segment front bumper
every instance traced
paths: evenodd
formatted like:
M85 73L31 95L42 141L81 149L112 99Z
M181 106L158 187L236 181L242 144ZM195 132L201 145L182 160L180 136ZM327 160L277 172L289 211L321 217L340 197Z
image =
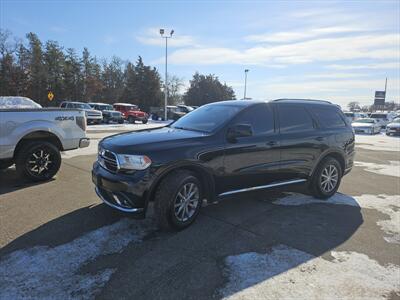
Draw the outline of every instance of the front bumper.
M79 142L79 148L83 148L88 147L90 143L90 139L88 138L81 138Z
M95 185L95 189L97 194L104 203L114 208L124 212L132 213L138 216L144 217L147 206L146 195L147 195L153 181L153 177L151 175L149 170L137 171L132 174L126 174L112 173L106 170L96 161L93 166L92 175L92 181Z
M399 134L400 136L400 128L393 128L387 127L386 129L386 133L391 134Z

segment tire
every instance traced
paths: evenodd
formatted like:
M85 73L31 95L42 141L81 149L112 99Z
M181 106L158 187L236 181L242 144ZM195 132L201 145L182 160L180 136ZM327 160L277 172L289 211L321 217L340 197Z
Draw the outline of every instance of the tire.
M128 123L134 124L135 122L135 118L133 116L129 116L128 119Z
M59 149L54 144L43 141L32 141L24 144L17 154L15 162L17 173L21 176L37 182L51 179L59 170L61 163L61 157Z
M124 122L124 120L122 119L120 120L118 120L119 125L120 124L123 124Z
M148 119L146 119L142 120L143 125L144 124L147 124L148 123Z
M329 157L320 162L318 166L313 175L309 186L309 190L314 197L321 199L326 199L334 195L338 189L340 185L341 179L343 172L340 164L335 158ZM328 182L324 183L325 178L329 180L328 178L332 178L332 180ZM336 179L336 182L333 181ZM334 185L333 187L330 185Z
M8 160L4 161L0 161L0 170L6 169L13 165L14 163L11 159L10 161Z
M177 171L170 174L164 179L162 181L156 191L155 198L154 210L157 224L160 229L166 231L173 229L180 230L185 228L192 224L198 215L202 204L203 194L203 189L201 183L194 174L188 171ZM186 204L188 215L185 216L185 200L179 195L183 195L185 187L188 195L192 185L193 196ZM175 208L175 205L179 205L180 202L182 205Z

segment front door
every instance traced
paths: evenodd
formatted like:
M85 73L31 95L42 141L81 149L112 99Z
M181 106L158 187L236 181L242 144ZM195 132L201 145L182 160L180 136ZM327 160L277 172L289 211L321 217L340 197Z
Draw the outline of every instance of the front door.
M226 140L223 175L218 185L217 189L219 193L223 193L236 190L260 186L273 182L279 170L279 144L277 141L277 134L275 130L274 113L270 104L264 103L249 107L241 112L236 118L231 121L227 128L231 127L237 124L242 124L251 125L253 131L252 136L237 138L235 142Z

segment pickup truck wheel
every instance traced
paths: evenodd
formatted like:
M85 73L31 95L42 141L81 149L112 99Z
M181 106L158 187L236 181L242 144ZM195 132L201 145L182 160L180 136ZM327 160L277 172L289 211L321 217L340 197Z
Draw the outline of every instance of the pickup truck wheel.
M313 196L320 199L326 199L330 197L335 194L339 187L341 181L342 173L341 165L335 158L329 157L321 162L317 168L312 178L310 185L310 190Z
M201 183L190 171L178 171L170 174L162 181L156 192L154 208L155 208L155 215L158 226L161 230L180 229L188 227L196 218L199 213L202 204L203 192Z
M0 161L0 170L6 169L13 165L14 163L11 159L11 161L6 160L8 161Z
M143 125L144 124L148 123L148 121L149 120L145 119L143 120L142 121Z
M124 122L124 120L122 119L120 120L118 120L119 125L120 124L123 124Z
M49 179L53 177L58 171L60 167L61 163L61 157L59 149L54 145L52 143L40 141L25 143L22 147L18 152L16 158L16 168L17 172L20 176L24 176L33 181L44 181Z
M128 123L132 123L131 124L135 123L135 118L133 116L129 116L128 119Z

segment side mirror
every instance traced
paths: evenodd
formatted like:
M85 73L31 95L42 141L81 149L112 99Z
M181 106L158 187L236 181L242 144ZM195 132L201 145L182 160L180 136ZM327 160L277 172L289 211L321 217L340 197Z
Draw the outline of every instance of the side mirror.
M253 134L252 126L247 124L236 124L228 129L227 136L228 141L232 142L236 142L236 140L237 138L246 137L252 136Z

